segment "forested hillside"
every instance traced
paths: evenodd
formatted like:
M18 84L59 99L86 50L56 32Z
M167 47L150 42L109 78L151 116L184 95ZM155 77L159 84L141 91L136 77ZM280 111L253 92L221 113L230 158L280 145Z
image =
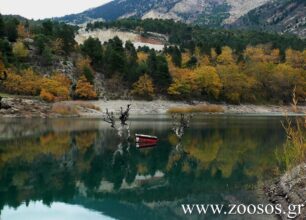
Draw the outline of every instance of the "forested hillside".
M246 103L273 103L282 104L291 102L292 89L296 87L296 94L300 101L304 101L306 96L306 42L294 36L282 36L260 32L213 30L166 20L140 20L128 19L106 23L98 22L87 25L87 30L111 27L121 29L137 31L143 35L153 32L161 33L169 36L169 41L162 52L158 52L145 47L137 48L130 42L123 42L117 37L102 44L98 39L88 38L81 46L75 42L74 38L78 28L73 26L48 20L40 22L30 22L24 19L0 16L0 73L7 72L7 79L0 81L0 91L4 93L37 96L44 100L49 102L72 99L121 98L153 99L158 98L189 100L204 100L213 102Z

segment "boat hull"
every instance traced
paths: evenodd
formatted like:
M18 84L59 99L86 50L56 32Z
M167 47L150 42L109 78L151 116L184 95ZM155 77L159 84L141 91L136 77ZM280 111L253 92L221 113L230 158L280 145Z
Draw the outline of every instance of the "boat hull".
M135 137L136 135L136 143L146 144L151 145L157 144L158 140L159 139L155 136L151 136L147 135L136 134Z

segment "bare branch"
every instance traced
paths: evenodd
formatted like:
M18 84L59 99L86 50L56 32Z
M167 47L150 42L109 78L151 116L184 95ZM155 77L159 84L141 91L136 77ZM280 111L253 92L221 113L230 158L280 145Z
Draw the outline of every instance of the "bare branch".
M189 127L190 121L193 116L194 115L188 115L188 117L187 118L184 114L180 114L180 116L179 116L175 114L173 115L172 116L173 125L172 129L178 138L181 139L184 134L185 129Z
M132 105L128 104L126 109L123 113L123 109L121 106L121 116L119 118L120 122L121 120L121 125L123 126L127 125L126 122L129 118L129 116L130 106Z
M109 112L107 108L106 110L106 116L102 119L106 122L110 124L112 128L116 129L119 137L124 139L128 139L130 136L130 129L127 123L126 123L129 118L130 104L129 104L124 112L122 107L121 107L119 120L121 121L120 126L116 126L116 120L115 115L113 112Z
M106 110L106 117L103 118L104 121L110 124L111 124L112 129L113 128L117 128L115 126L115 117L113 112L109 112L107 108Z

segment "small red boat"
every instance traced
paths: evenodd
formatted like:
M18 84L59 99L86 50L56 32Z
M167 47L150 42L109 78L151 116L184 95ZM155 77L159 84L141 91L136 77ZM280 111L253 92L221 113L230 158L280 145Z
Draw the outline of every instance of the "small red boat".
M155 136L146 135L142 134L137 134L135 135L136 137L136 143L143 144L153 145L157 144L158 140L159 139Z

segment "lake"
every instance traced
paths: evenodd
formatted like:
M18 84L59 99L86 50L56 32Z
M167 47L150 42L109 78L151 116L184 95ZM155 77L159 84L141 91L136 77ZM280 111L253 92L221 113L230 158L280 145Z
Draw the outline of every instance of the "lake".
M133 141L120 143L115 130L102 120L82 119L0 119L0 220L64 219L68 220L91 219L211 219L274 219L274 216L232 216L207 214L203 215L184 215L181 204L191 203L212 204L258 204L266 202L261 190L263 182L279 175L276 149L281 147L286 137L281 125L282 117L214 115L195 117L186 131L180 144L172 131L172 121L163 115L151 117L135 118L130 120L131 134L141 133L159 136L159 141L156 147L138 149Z

